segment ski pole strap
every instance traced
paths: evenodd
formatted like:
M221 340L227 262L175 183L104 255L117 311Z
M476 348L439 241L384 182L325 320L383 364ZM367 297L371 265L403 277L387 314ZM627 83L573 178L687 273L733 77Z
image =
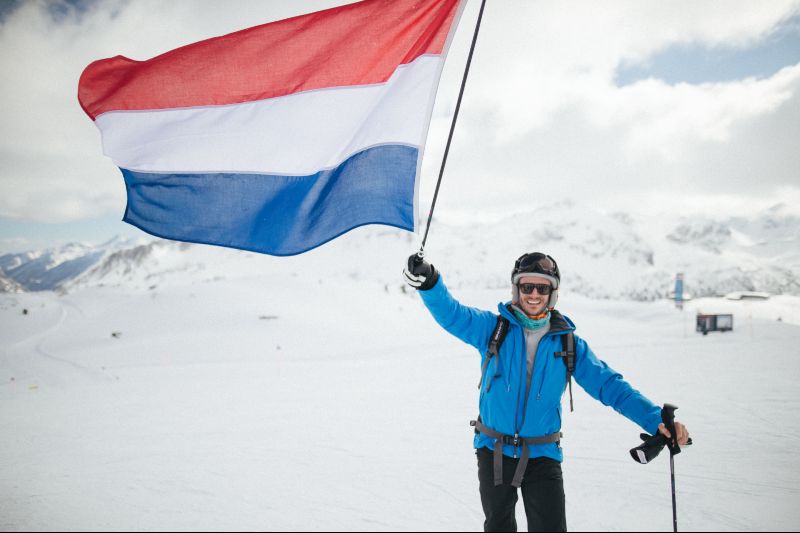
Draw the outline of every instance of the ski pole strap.
M498 486L503 484L503 445L510 445L523 448L511 485L517 488L520 487L529 460L530 454L529 446L553 443L559 443L563 435L560 431L541 437L521 437L518 435L513 436L500 433L484 425L480 419L470 421L470 425L482 433L490 437L495 439L493 455L493 463L494 485Z

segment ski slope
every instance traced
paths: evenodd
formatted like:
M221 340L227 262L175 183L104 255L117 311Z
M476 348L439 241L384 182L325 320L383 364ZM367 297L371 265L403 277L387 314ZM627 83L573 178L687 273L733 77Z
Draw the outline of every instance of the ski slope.
M474 531L483 528L470 421L477 413L478 353L438 328L415 293L401 289L402 255L385 254L363 259L374 276L331 274L325 270L325 253L292 259L247 256L246 267L222 275L209 260L207 268L185 269L170 259L161 274L142 278L141 283L85 287L66 294L46 293L0 294L0 530L133 530ZM756 303L698 299L679 312L667 301L639 302L588 299L565 290L558 308L573 319L596 353L656 403L672 402L680 407L676 417L687 425L696 444L676 457L679 529L794 531L800 522L800 456L795 452L800 434L800 393L795 381L800 373L800 298L787 296ZM575 388L575 413L565 409L563 447L568 526L571 530L669 531L672 518L667 453L648 465L634 463L627 451L638 443L639 428ZM734 332L704 336L694 333L694 312L714 304L736 314ZM505 289L460 288L453 292L465 304L492 309L509 295ZM517 511L520 530L526 525L521 503Z

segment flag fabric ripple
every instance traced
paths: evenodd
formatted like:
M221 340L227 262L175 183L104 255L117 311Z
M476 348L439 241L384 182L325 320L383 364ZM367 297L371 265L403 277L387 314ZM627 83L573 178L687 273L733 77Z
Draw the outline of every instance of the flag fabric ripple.
M121 169L129 196L124 220L153 235L176 240L225 246L277 255L293 255L312 249L354 228L366 224L383 224L414 231L417 218L418 178L435 96L447 50L463 6L462 0L368 0L263 25L181 47L143 62L120 56L92 62L81 75L78 91L79 103L101 132L104 153Z

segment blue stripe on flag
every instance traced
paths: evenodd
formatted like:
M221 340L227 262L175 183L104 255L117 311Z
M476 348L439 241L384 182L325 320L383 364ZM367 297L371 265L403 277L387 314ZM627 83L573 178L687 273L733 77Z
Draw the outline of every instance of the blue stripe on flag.
M281 176L264 174L208 173L152 173L121 169L126 183L128 202L124 221L156 236L176 240L224 246L282 256L299 254L321 245L356 227L367 224L382 224L414 231L414 196L418 149L402 145L383 145L367 149L352 156L337 167L307 176Z

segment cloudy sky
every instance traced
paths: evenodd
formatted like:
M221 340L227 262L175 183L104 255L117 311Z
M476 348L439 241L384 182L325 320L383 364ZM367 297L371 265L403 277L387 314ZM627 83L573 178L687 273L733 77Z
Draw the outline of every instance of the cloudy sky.
M580 1L488 0L480 35L437 209L442 218L465 219L529 209L566 198L604 209L695 214L748 214L780 202L800 207L800 0ZM102 154L99 132L78 105L76 94L79 75L91 61L120 54L141 61L179 46L251 26L345 3L340 0L196 0L0 1L0 109L0 253L73 240L99 241L117 234L138 234L120 221L125 208L125 190L120 171ZM469 0L443 74L423 166L421 201L424 212L432 196L479 2Z

